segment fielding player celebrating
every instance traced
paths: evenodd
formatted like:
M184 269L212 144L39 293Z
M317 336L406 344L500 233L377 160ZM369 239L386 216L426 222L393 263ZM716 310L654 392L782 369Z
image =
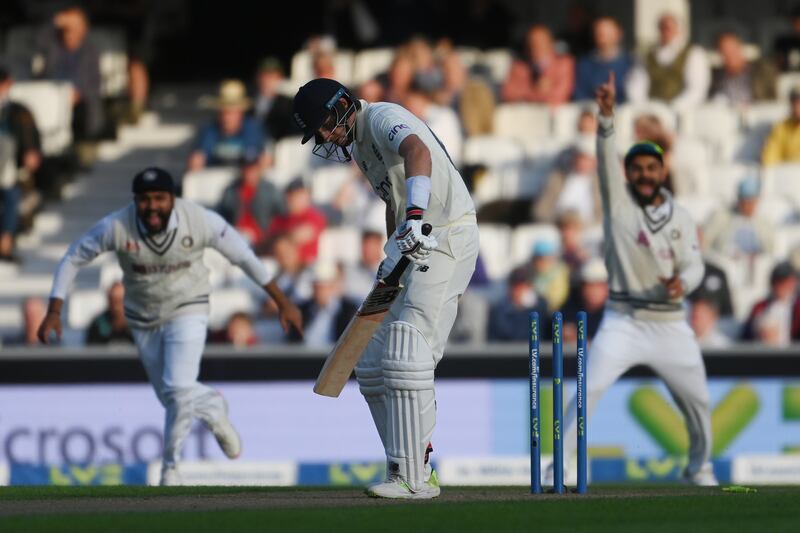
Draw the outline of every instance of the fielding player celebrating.
M345 161L355 160L387 207L387 229L386 258L379 269L378 277L391 271L404 254L413 263L402 278L404 288L364 352L355 370L360 389L367 402L387 455L387 480L366 490L370 496L390 498L433 498L440 494L438 481L428 462L429 446L435 423L434 371L441 357L456 316L458 299L466 288L474 270L478 251L478 234L474 205L461 177L443 145L425 124L406 109L391 103L369 103L354 98L344 86L331 79L315 79L300 88L294 99L294 116L303 133L303 143L315 138L314 153L328 159ZM429 237L422 232L423 221L434 226Z
M266 270L241 236L218 215L195 204L175 197L175 187L172 177L163 169L153 167L142 170L133 180L134 202L103 218L71 246L57 268L47 314L39 329L38 338L46 344L51 330L61 335L61 312L64 299L80 268L107 250L115 252L122 268L125 291L125 315L130 324L141 361L159 400L166 410L161 485L174 485L182 483L177 466L182 446L194 418L199 418L212 432L226 456L236 459L241 451L240 438L229 420L227 402L219 392L197 381L207 330L209 303L209 271L202 261L205 248L214 248L241 268L275 300L279 308L281 324L287 332L289 327L302 328L300 312L269 278Z
M605 390L630 368L637 365L648 365L663 379L685 418L689 436L689 462L683 473L685 481L699 485L717 485L709 459L711 443L710 402L702 356L694 335L685 319L683 297L699 285L705 271L697 239L697 230L688 212L674 202L669 192L662 187L666 174L661 147L651 143L637 143L626 153L622 177L615 144L613 117L615 97L614 73L610 73L608 81L596 90L596 100L600 110L597 153L604 213L605 261L609 274L610 297L604 317L589 354L587 377L587 404L589 416ZM568 408L564 438L566 458L572 456L576 433L575 397Z

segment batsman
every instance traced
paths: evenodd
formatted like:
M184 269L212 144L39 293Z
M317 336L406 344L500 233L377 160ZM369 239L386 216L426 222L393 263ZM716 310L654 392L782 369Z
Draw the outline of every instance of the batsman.
M464 182L443 145L426 124L401 106L385 102L371 103L354 98L347 88L332 79L315 79L300 88L294 99L294 118L303 131L303 144L314 138L314 153L324 158L345 162L355 161L386 205L387 241L384 249L386 257L378 270L378 279L392 271L403 256L412 262L401 278L403 288L364 351L355 369L360 389L366 400L386 454L387 462L387 480L366 489L369 496L384 498L424 499L438 497L440 490L436 475L429 464L430 444L436 421L434 374L455 319L459 297L465 290L474 270L479 247L475 208ZM433 226L429 236L423 232L423 223Z
M685 316L683 301L685 296L700 284L704 271L696 227L689 213L675 202L663 184L667 174L661 147L649 142L635 143L624 157L624 174L618 159L614 127L615 81L612 71L607 82L596 90L596 99L599 109L597 144L598 164L604 215L605 261L608 270L610 294L603 319L588 356L587 383L588 417L605 391L630 368L637 365L649 366L665 383L685 419L689 438L688 463L683 473L685 482L697 485L716 485L717 481L709 461L711 446L710 402L705 369L699 346ZM564 436L564 457L571 457L576 435L575 398L568 407Z

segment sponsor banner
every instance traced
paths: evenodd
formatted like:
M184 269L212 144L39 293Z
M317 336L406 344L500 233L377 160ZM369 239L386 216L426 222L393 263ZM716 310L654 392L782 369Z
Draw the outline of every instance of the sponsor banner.
M663 482L680 482L682 473L687 463L687 458L671 457L661 458L599 458L591 459L589 466L591 481L598 483L640 482L654 483ZM727 459L718 459L712 461L714 472L720 483L731 483L731 461Z
M530 471L530 456L517 456L513 457L493 458L489 457L479 458L452 458L440 460L437 464L437 473L442 484L447 485L529 485L531 480ZM565 473L565 483L572 485L577 484L577 463L575 459ZM552 455L541 455L541 476L544 481L545 473L552 463ZM588 471L589 481L591 481L591 471Z
M299 485L367 486L384 480L386 471L386 461L379 462L321 463L303 463L299 464L298 481Z
M7 486L9 483L9 469L7 463L0 462L0 486Z
M213 461L180 462L179 469L183 485L196 486L292 486L298 484L297 465L292 462L265 462ZM158 485L160 481L161 462L151 462L147 468L147 484L152 485Z
M739 484L771 484L794 485L800 484L800 453L781 456L760 455L740 456L733 459L732 474L733 482Z
M138 464L126 465L113 464L80 466L76 465L48 466L25 464L12 464L10 468L10 485L44 485L77 486L124 485L147 485L147 465L143 463Z

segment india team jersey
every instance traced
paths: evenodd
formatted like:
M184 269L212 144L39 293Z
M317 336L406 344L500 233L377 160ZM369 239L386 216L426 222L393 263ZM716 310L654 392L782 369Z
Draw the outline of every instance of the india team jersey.
M704 272L704 266L698 242L697 229L688 211L674 203L668 191L662 191L665 201L659 208L641 207L628 189L618 157L614 139L613 119L600 115L598 137L598 166L604 215L605 259L609 274L610 306L616 310L628 313L637 313L644 317L663 320L682 320L683 316L681 299L670 299L661 278L667 279L679 274L686 295L699 285Z
M417 135L429 149L432 162L431 182L432 187L429 205L425 211L424 220L436 227L448 225L468 215L474 219L475 207L461 176L451 160L446 149L425 123L403 107L390 103L368 103L361 100L361 108L357 117L352 156L368 179L376 192L391 208L395 216L395 222L398 227L405 221L406 201L406 177L403 158L398 154L400 143L410 135Z

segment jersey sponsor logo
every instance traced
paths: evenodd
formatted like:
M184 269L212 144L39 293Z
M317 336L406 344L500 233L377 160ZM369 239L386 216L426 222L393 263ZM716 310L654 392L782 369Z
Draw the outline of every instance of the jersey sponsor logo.
M376 193L387 205L390 201L392 187L388 174L387 174L381 182L374 186Z
M176 264L162 264L158 265L132 264L132 271L138 274L170 274L180 270L191 268L191 261L184 261Z
M363 172L367 173L368 171L368 165L366 161L362 159L361 164L361 165Z
M182 238L181 243L183 247L188 249L192 247L194 243L193 238L190 236L186 236Z
M396 137L398 132L404 129L410 129L410 127L406 124L401 123L396 125L392 127L388 134L388 139L389 141L393 141L395 137Z
M371 147L374 155L382 164L384 161L383 157L376 145L373 143L371 143Z

